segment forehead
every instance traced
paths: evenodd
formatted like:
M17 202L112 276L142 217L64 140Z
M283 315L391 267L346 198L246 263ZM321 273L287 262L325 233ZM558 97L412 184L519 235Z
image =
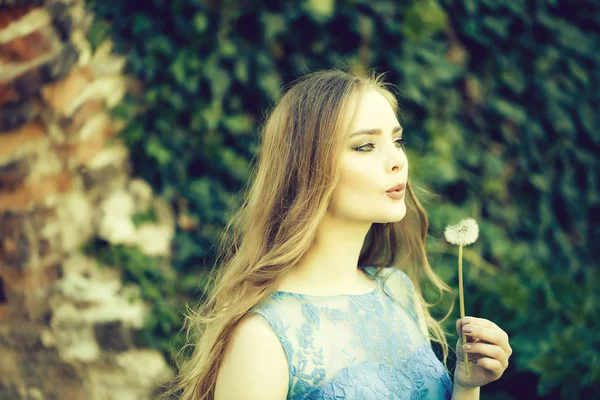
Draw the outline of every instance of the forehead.
M359 97L355 95L355 97L350 108L354 113L350 112L345 116L350 125L350 132L345 132L348 136L353 132L364 129L374 129L379 128L385 130L389 130L393 127L399 125L398 120L391 106L384 96L375 90L368 90Z

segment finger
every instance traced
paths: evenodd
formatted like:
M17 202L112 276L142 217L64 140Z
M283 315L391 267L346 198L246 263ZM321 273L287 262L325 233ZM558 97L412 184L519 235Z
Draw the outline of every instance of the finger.
M462 327L460 320L461 319L458 319L456 325L456 331L460 341L462 341L463 336ZM465 336L468 342L468 336Z
M494 378L497 379L501 377L505 369L502 366L498 360L493 359L485 357L483 357L477 360L476 365L486 369L486 370L490 371Z
M456 320L456 331L459 337L462 335L462 325L461 320L460 318Z
M504 331L493 328L489 328L475 325L468 324L468 325L463 326L462 330L465 334L474 338L479 338L482 340L501 347L508 355L512 355L512 350L508 342L508 337Z
M462 344L462 339L463 335L462 328L461 319L457 319L456 322L456 331L459 338L460 344ZM466 337L467 342L472 342L473 340L473 338L471 338L467 335L465 335Z
M461 319L461 324L464 325L470 325L468 324L482 326L490 329L499 331L506 336L508 343L508 334L503 330L499 326L493 322L487 319L474 317L470 316L466 316Z
M500 365L505 369L508 365L508 359L503 349L498 346L492 344L478 343L470 343L471 349L462 349L470 355L479 354L483 356L491 358L499 361Z
M463 325L465 325L469 324L481 326L489 328L499 328L496 324L491 321L487 319L474 317L472 316L466 316L460 320Z
M465 342L469 344L475 343L475 338L468 336L466 336L467 341ZM458 345L461 346L464 344L462 340L462 336L461 338L460 336L457 342ZM481 343L481 340L480 341Z

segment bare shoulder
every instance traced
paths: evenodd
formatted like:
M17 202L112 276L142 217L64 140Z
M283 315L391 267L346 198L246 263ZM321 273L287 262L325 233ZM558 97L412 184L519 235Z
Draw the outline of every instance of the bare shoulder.
M221 400L237 398L252 399L286 399L289 380L287 358L278 338L268 322L262 316L252 313L247 316L233 331L222 361L217 378L215 389L215 400Z

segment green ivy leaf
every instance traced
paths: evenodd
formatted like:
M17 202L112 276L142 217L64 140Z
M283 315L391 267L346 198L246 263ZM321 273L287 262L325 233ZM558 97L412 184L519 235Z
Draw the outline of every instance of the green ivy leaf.
M199 12L194 15L193 20L193 25L197 33L205 33L206 30L208 26L208 19L206 15L203 13Z
M524 123L528 117L522 107L510 102L499 98L496 98L491 101L490 107L504 117L508 119L517 123Z
M208 128L212 130L217 128L218 124L221 119L222 115L222 105L220 101L213 101L208 108L206 108L200 112Z
M245 181L248 177L249 169L247 160L243 157L239 156L234 150L227 148L223 148L221 154L221 161L223 166L229 173L240 181Z
M238 136L243 135L250 134L252 131L253 123L253 119L250 115L246 114L238 114L229 116L223 119L223 123L228 131L234 135Z
M171 154L167 148L163 146L161 142L154 135L145 143L145 149L148 155L149 156L157 161L160 165L164 166L171 161Z
M278 36L286 31L286 22L283 15L275 13L263 13L260 17L264 27L264 33L265 39L269 42L273 41Z
M204 72L206 77L210 83L211 91L214 100L222 99L226 92L229 87L231 80L230 76L228 72L221 68L216 66L214 60L206 66Z
M259 75L258 80L259 85L271 99L275 99L279 98L281 90L281 81L280 77L276 72L272 71Z
M335 8L335 4L334 0L305 0L304 6L308 13L317 21L322 23L330 19L334 12Z
M436 0L420 0L418 1L413 1L410 7L404 12L404 23L401 27L401 31L409 40L422 40L436 33L445 29L448 23L448 17L446 13Z

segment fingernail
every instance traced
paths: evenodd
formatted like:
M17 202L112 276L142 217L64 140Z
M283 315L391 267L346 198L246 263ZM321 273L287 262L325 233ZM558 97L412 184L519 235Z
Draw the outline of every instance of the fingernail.
M472 328L470 327L463 327L463 332L470 333L472 332Z
M462 319L462 323L463 325L467 324L471 322L471 319L467 317L463 318Z
M472 346L469 344L464 344L463 347L464 350L467 350L471 349Z

